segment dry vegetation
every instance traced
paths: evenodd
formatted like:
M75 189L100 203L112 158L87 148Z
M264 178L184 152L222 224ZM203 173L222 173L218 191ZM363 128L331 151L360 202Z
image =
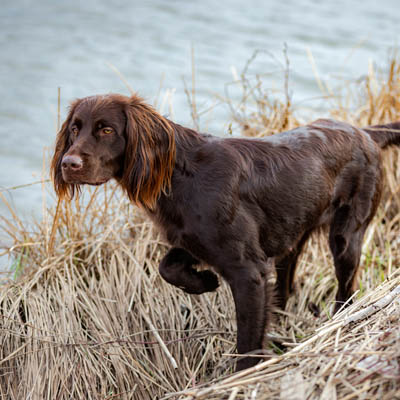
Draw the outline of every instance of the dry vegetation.
M385 153L386 188L380 209L366 235L363 251L359 290L353 305L332 319L329 313L336 287L332 262L325 239L319 236L313 237L302 257L297 272L296 293L289 301L286 310L278 315L269 333L274 340L265 355L266 361L247 371L232 376L235 347L235 327L233 303L228 287L224 285L215 293L191 297L162 281L157 271L159 261L167 248L145 217L128 203L113 186L94 190L85 189L83 198L79 202L63 203L33 226L27 226L15 216L12 220L3 219L3 227L15 244L8 251L13 257L14 279L3 284L0 294L0 398L9 399L195 399L343 399L364 398L389 399L400 397L400 151L392 150ZM329 97L332 116L361 126L400 119L400 61L395 57L384 75L378 77L371 67L365 80L348 88L346 97ZM228 101L236 124L246 135L263 135L297 126L299 122L286 90L283 101L274 101L263 88L261 79L242 74L243 99L239 104ZM318 304L322 312L318 318L309 310L310 302Z

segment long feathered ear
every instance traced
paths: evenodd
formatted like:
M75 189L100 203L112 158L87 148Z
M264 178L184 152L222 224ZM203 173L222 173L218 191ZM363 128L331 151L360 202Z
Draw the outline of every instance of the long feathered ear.
M62 176L61 165L63 157L69 149L70 145L69 135L68 128L75 110L80 100L77 100L71 104L68 115L56 137L55 149L53 157L51 163L50 171L50 175L53 181L54 188L58 196L62 198L66 196L71 199L72 199L75 193L80 188L73 184L69 184L65 182Z
M123 177L119 182L126 191L131 201L138 205L151 210L162 192L166 193L171 184L171 180L175 162L175 139L174 130L170 122L159 114L150 106L146 104L138 97L132 96L125 110L127 119L126 128L126 146Z

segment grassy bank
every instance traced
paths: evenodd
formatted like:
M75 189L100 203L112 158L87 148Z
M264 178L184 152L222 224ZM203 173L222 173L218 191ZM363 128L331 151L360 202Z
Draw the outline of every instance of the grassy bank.
M388 399L400 397L400 226L400 151L388 150L384 156L386 177L385 192L378 212L365 237L360 274L360 285L353 305L333 319L329 315L336 288L333 266L325 237L313 236L300 261L297 272L295 295L289 300L286 310L278 315L268 334L275 342L266 351L266 362L239 375L232 375L235 349L235 326L233 302L228 288L224 283L217 292L200 296L190 296L162 281L158 273L158 264L167 247L147 219L111 184L104 189L85 189L82 200L59 204L57 210L50 210L39 223L28 227L15 216L13 220L3 220L3 227L13 241L11 251L14 259L15 279L5 284L0 293L0 399L151 399L161 398L238 399L335 399L369 398ZM365 79L344 89L340 96L320 82L332 117L362 126L400 120L400 61L395 58L382 76L371 69ZM239 78L244 97L239 103L224 99L231 108L233 125L245 135L260 136L295 127L302 123L300 110L293 106L285 88L280 100L271 98L261 79L244 74ZM323 312L317 318L309 309L310 302L317 304Z

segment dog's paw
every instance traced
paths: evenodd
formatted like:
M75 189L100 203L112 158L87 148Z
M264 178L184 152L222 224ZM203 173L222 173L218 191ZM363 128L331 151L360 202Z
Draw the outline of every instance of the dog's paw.
M203 282L204 286L204 292L210 292L215 290L219 287L219 283L217 275L211 271L207 270L203 270L205 271L200 271L198 272Z
M190 294L200 294L213 291L218 288L219 282L217 276L212 272L208 270L200 271L192 268L188 271L190 275L188 275L185 284L179 286L181 289Z

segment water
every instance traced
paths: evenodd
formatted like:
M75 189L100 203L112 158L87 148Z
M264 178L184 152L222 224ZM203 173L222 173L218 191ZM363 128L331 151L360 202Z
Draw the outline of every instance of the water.
M128 94L126 86L109 65L115 66L135 90L151 102L156 98L162 81L161 99L168 89L174 90L172 117L178 122L189 125L191 120L182 77L191 84L191 48L195 55L197 103L202 110L215 104L217 95L224 95L225 84L232 81L231 66L240 71L256 49L263 49L282 61L282 50L286 41L291 65L291 89L295 104L321 95L306 50L311 51L316 61L320 77L334 85L344 79L352 79L366 74L369 59L384 67L391 48L398 47L400 35L399 21L400 11L398 0L331 1L289 0L240 1L236 0L205 0L198 2L183 0L110 0L104 1L2 0L0 11L0 86L2 90L0 98L0 190L39 180L43 169L43 148L51 149L55 138L57 115L57 88L61 86L61 103L62 117L66 116L66 107L71 99L98 93L117 92ZM32 213L40 217L43 196L41 185L3 192L21 217L30 219ZM226 106L218 105L202 122L202 127L220 135L225 131L229 113ZM252 74L279 71L279 65L271 56L265 55L252 65ZM282 85L281 71L265 77L266 85L280 89ZM6 207L0 201L0 214L8 214ZM49 193L47 201L51 203L55 200Z

